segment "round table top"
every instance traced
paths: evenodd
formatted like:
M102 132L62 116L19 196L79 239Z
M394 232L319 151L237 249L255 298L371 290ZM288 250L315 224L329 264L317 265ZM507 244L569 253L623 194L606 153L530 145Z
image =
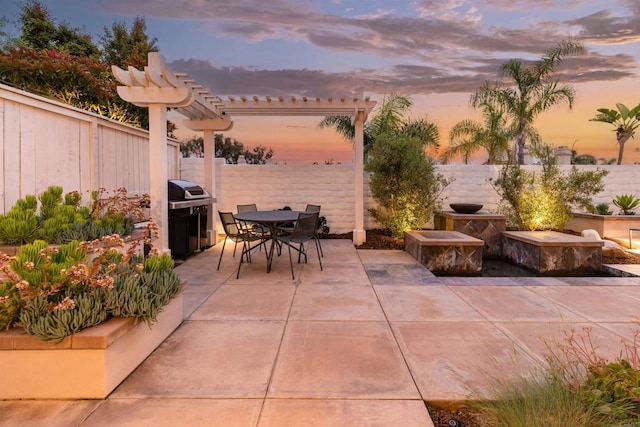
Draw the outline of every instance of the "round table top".
M298 218L299 211L285 210L268 210L266 211L254 211L237 213L233 216L238 220L260 223L275 223L296 221Z

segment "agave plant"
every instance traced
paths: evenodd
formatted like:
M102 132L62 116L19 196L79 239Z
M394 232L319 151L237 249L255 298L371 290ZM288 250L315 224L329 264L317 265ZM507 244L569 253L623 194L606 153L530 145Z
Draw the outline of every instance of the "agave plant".
M613 201L613 204L618 207L621 211L623 215L635 215L635 211L633 211L640 203L640 199L638 199L634 196L630 194L624 194L622 195L617 195Z

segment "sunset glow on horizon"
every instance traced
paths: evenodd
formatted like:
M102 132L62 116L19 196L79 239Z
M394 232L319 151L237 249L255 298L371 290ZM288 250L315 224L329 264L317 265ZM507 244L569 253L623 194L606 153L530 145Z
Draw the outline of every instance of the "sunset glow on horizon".
M561 40L573 38L585 45L585 54L563 60L556 75L561 84L571 84L577 92L573 110L561 103L540 115L533 124L546 142L554 146L566 146L580 153L608 159L617 157L618 149L612 124L590 122L600 108L615 108L618 102L630 108L640 103L640 0L614 0L606 3L598 0L400 0L392 2L381 0L273 0L269 1L175 0L40 0L55 22L65 22L90 34L95 42L115 22L124 22L128 27L138 15L145 18L148 35L154 39L173 73L185 73L212 94L224 96L269 96L350 97L358 87L380 105L385 95L393 92L412 98L411 118L427 118L439 125L441 152L449 143L449 131L454 124L465 119L481 120L480 114L469 106L469 96L485 82L499 81L501 64L513 58L534 62ZM242 142L249 149L259 145L274 149L273 162L348 163L353 161L352 145L331 129L318 129L322 117L232 117L235 126L222 134ZM21 2L4 2L3 15L7 20L2 30L16 37L10 24L17 22ZM640 136L626 142L623 164L640 163ZM197 136L176 119L178 137L185 140ZM472 162L482 164L484 153L478 152Z

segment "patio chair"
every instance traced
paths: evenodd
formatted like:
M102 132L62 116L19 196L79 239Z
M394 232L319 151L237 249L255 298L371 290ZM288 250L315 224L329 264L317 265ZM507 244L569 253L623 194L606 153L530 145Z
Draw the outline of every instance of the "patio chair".
M237 209L238 213L243 212L252 212L257 211L257 205L255 204L239 204L238 206L237 204Z
M322 205L318 205L308 204L307 205L304 212L311 213L317 212L319 217L321 206ZM323 258L323 252L321 244L319 237L318 232L321 226L319 222L316 226L316 232L314 237L320 250L320 254Z
M302 262L300 257L304 256L305 264L307 261L307 251L304 245L310 241L314 241L321 271L323 270L321 259L320 251L317 239L315 238L319 212L311 213L300 213L297 220L294 228L292 232L282 234L278 233L275 237L279 244L286 244L288 247L292 278L295 279L291 251L292 248L298 251L298 263Z
M258 210L256 204L237 204L237 213L246 212L255 212ZM249 224L251 225L245 223L247 226L252 228L254 232L262 233L266 237L270 233L268 228L258 224Z
M232 212L223 212L219 211L219 216L224 230L226 234L218 263L217 270L219 270L227 239L231 239L235 243L233 256L235 257L238 242L242 242L242 250L240 262L238 269L238 277L239 275L239 270L245 256L247 257L247 262L251 262L251 251L265 243L265 239L262 235L254 233L235 220ZM258 244L251 246L251 242L258 242Z
M320 205L307 204L305 209L305 213L318 213L318 218L320 213L321 207ZM320 256L324 257L321 244L318 233L318 231L321 227L319 220L316 226L316 232L314 236L320 251ZM285 226L283 227L279 227L279 229L285 232L292 232L294 227L292 226Z

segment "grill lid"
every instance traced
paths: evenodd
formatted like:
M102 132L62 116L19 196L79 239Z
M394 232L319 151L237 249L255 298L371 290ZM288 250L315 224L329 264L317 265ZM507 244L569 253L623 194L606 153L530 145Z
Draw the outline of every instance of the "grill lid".
M182 180L168 180L168 197L169 201L179 201L200 199L212 197L204 188L193 182Z

